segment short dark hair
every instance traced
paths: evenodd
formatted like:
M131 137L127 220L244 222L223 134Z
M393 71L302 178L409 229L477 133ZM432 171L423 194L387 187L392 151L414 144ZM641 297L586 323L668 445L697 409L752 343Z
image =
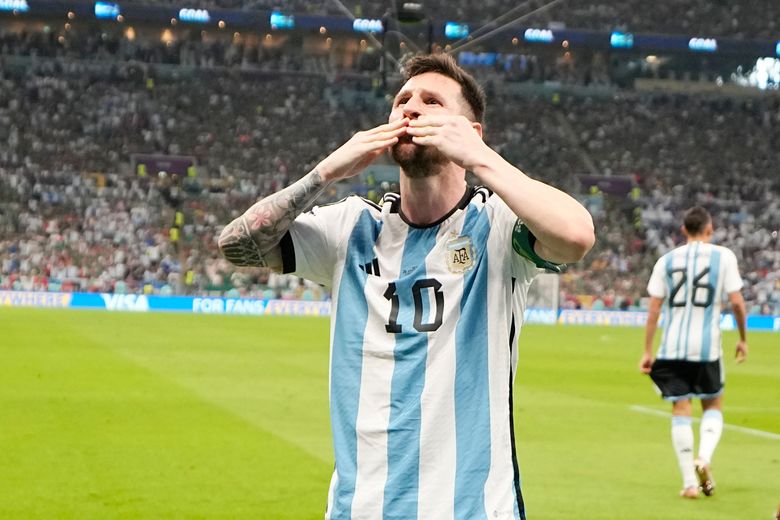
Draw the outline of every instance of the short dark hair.
M486 108L486 99L484 91L471 74L460 67L452 56L442 53L428 54L414 56L404 63L402 72L404 83L413 77L424 73L433 72L441 74L455 80L461 87L461 93L472 111L475 121L482 123Z
M684 227L688 234L693 236L700 235L711 221L711 215L706 209L700 206L696 206L687 210L684 215L683 223Z

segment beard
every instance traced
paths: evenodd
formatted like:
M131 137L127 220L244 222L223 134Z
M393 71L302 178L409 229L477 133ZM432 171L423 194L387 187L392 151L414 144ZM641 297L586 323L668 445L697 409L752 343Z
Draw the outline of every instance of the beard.
M391 149L391 155L393 159L402 169L409 178L423 178L437 175L441 170L449 161L436 147L418 145L413 143L410 136L403 136Z

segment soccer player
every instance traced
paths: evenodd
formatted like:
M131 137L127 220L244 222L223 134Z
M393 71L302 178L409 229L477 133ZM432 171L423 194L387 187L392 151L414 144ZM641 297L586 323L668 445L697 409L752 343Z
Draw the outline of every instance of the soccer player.
M394 100L388 123L356 134L295 184L256 203L224 229L218 241L224 256L237 265L266 265L281 272L292 273L332 287L330 402L335 461L325 517L331 519L443 519L468 518L525 519L525 513L515 452L512 410L512 385L517 358L516 343L522 321L526 292L539 267L557 270L560 264L581 260L595 241L592 220L585 208L565 193L531 178L508 163L481 140L485 98L480 86L446 54L416 56L405 64L405 82ZM331 182L353 177L388 150L401 168L400 194L386 194L381 206L355 196L306 211ZM467 186L465 171L472 171L485 186Z
M742 285L735 254L727 248L710 243L713 231L712 217L703 207L690 208L684 215L682 230L688 243L662 256L655 264L648 286L650 298L643 356L640 362L640 370L650 376L664 399L672 403L672 440L683 479L682 497L698 498L700 490L707 496L713 495L715 485L709 466L723 428L722 403L724 380L720 326L721 303L724 295L728 296L740 337L736 347L736 361L741 364L747 355L745 302L740 292ZM694 434L692 426L692 398L700 398L703 411L698 456L694 459ZM651 352L659 315L663 307L664 313L664 332L655 361Z

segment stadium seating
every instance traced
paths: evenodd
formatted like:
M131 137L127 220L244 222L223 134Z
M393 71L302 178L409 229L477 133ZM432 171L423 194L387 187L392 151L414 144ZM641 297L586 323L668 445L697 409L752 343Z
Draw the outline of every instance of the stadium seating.
M147 62L167 61L158 53L134 55L131 62L101 44L56 51L56 43L28 35L22 39L5 34L0 40L5 55L38 55L21 69L5 68L0 79L0 141L9 144L0 149L0 288L98 291L218 293L315 298L324 297L320 288L258 270L234 271L217 253L215 239L221 227L255 200L297 179L356 130L379 124L387 116L385 99L358 91L350 81L314 73L313 58L278 55L258 61L257 74L244 74L241 68L167 68L165 74ZM591 201L598 231L597 248L580 264L563 276L564 306L591 305L577 295L602 295L600 306L630 308L640 302L653 260L682 239L676 231L681 210L696 202L713 209L718 227L715 239L737 251L747 286L746 297L753 312L780 313L780 249L778 245L780 182L774 172L778 163L780 106L776 98L734 99L709 95L625 93L606 98L520 94L496 77L487 76L489 107L486 136L490 144L524 171ZM129 165L134 152L195 156L203 174L195 179L138 177ZM633 175L638 190L630 200L590 192L577 181L576 173ZM170 203L173 189L186 218L179 238L169 235L176 208ZM65 52L77 57L92 52L98 60L40 59ZM261 74L276 69L299 71L293 74Z
M669 0L650 2L639 0L616 2L581 0L570 0L554 3L542 0L532 0L520 3L507 0L487 0L483 2L428 0L423 3L427 12L438 21L453 20L477 24L492 20L511 10L515 14L506 21L525 15L521 25L543 27L552 22L573 28L610 31L616 29L638 32L686 34L714 37L728 37L758 39L776 38L779 30L780 6L772 0L756 0L749 2L714 2L706 0L695 0L684 2ZM342 5L358 17L379 18L388 11L392 3L373 0L360 0L344 3L330 0L308 1L299 0L280 2L273 0L195 0L186 4L191 7L254 10L269 10L276 9L297 13L344 15ZM172 0L147 0L139 3L171 5L183 5Z

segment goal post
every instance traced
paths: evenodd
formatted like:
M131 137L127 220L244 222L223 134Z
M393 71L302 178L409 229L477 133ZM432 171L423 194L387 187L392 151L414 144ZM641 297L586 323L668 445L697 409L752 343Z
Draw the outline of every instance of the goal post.
M531 323L535 322L552 323L556 321L559 308L559 289L560 279L559 275L550 273L542 273L537 276L532 283L528 291L526 305L526 321Z

